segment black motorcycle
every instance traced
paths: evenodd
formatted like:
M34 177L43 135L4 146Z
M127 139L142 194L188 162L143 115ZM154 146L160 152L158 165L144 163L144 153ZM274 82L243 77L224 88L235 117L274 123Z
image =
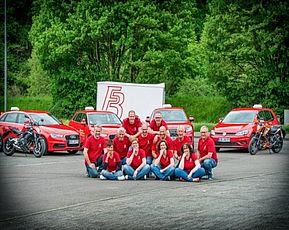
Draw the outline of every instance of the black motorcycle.
M250 143L249 144L249 152L251 155L255 155L258 151L263 150L269 149L270 154L271 153L279 153L282 149L283 145L283 141L282 132L281 126L274 126L266 125L262 122L259 122L256 133L251 139Z
M47 150L46 142L44 138L40 135L40 129L39 129L34 128L39 125L38 124L33 122L29 122L25 127L25 131L20 131L20 130L14 127L9 126L9 130L4 133L3 136L3 152L8 156L12 156L17 150L25 153L33 152L34 156L38 158L45 154Z

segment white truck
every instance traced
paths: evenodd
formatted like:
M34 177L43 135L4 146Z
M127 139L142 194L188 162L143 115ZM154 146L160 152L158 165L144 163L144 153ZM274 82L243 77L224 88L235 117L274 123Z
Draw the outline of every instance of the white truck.
M127 117L130 110L134 110L141 120L145 121L147 115L150 114L156 108L162 107L165 101L165 83L155 84L144 84L126 83L103 81L105 82L97 82L97 93L96 106L97 110L109 111L113 112L119 116L122 120Z

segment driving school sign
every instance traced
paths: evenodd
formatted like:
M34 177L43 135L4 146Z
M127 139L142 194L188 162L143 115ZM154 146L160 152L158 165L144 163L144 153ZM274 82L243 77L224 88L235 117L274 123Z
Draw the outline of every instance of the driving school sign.
M130 83L108 82L97 82L97 102L96 104L97 110L111 111L118 115L122 119L126 118L130 110L135 110L137 115L144 121L146 117L151 113L153 109L160 107L164 104L164 91L165 85L164 83L158 84L138 84Z

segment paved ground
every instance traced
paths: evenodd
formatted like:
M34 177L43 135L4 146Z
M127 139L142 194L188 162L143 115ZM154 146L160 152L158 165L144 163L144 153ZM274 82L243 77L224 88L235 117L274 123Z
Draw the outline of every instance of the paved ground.
M69 155L64 153L45 156L39 159L33 157L33 155L16 154L10 158L0 153L1 186L0 219L0 229L143 229L198 229L288 229L289 223L289 198L288 185L289 141L285 140L282 152L277 154L270 154L266 151L253 156L241 151L223 151L219 153L220 163L214 172L215 180L198 183L189 183L176 181L164 182L152 180L142 181L126 181L114 182L88 178L84 175L83 158L81 151L75 155Z

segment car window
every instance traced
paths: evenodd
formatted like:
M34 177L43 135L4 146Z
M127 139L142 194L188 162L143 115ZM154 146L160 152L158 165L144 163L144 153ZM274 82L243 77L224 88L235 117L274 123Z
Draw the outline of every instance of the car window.
M87 125L87 115L84 113L83 112L81 119L82 122L83 118L86 122Z
M157 111L161 113L164 120L167 121L187 121L187 118L184 111L179 109L174 109L170 110L163 110Z
M8 113L6 117L5 118L5 122L11 122L16 123L16 121L18 113Z
M82 113L78 113L74 118L74 121L79 122L81 122L82 116L83 114Z
M264 111L260 111L258 114L258 119L260 120L264 120L265 122L266 118Z
M0 117L0 121L5 121L5 119L7 115L8 114L4 114Z
M19 113L18 120L18 122L16 123L24 124L24 122L28 119L30 118L25 114L23 113Z
M264 110L265 116L266 119L264 120L268 121L272 121L274 118L271 112L267 110L265 112Z
M223 121L223 123L249 123L253 122L256 114L256 111L230 111L226 116Z
M62 123L56 118L52 115L51 114L43 113L36 113L34 114L30 114L30 115L34 121L38 123L40 125L57 125Z
M114 114L100 113L90 113L92 114L88 114L88 118L90 126L91 125L95 125L110 124L116 124L120 125L121 123L120 119Z

